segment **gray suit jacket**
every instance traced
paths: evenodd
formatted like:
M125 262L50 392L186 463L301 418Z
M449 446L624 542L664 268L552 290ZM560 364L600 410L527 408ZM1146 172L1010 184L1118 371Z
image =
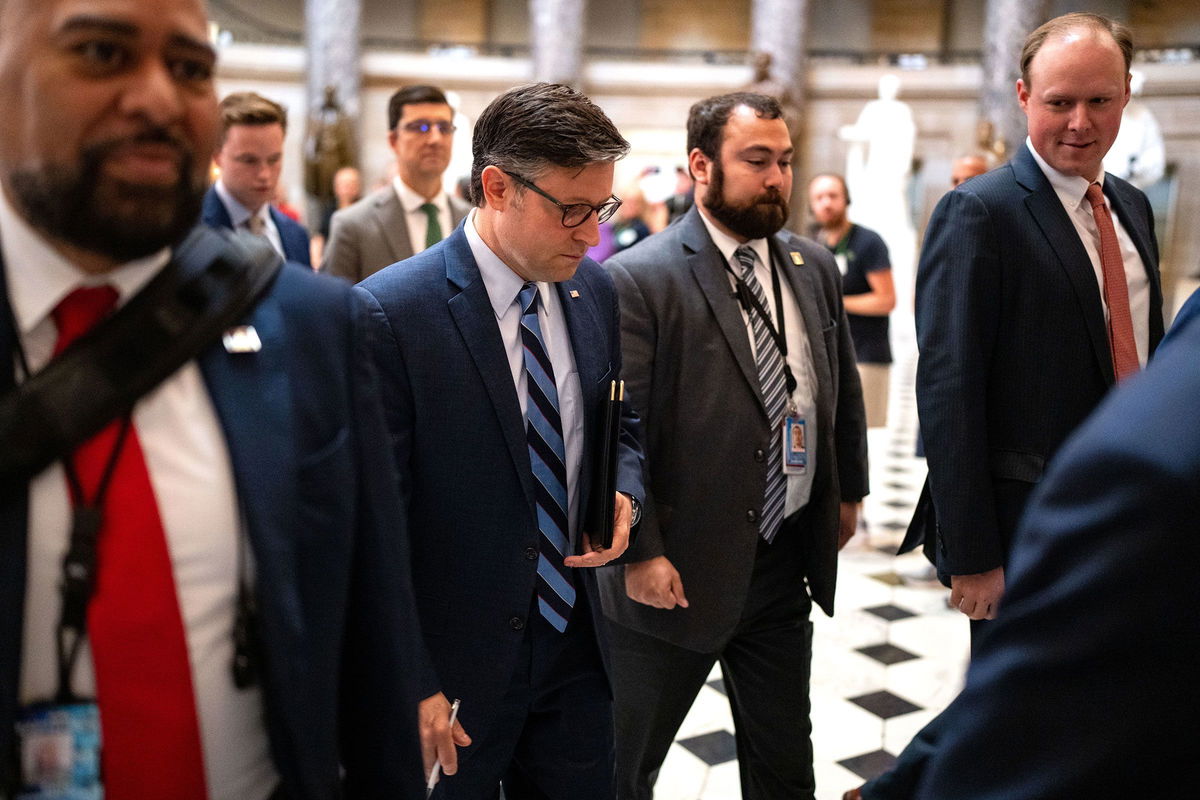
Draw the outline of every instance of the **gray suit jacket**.
M610 259L606 264L619 291L626 394L644 421L648 470L647 495L638 540L623 560L630 562L666 555L680 572L690 607L661 611L626 598L623 566L600 570L605 614L620 624L697 651L714 652L726 642L743 612L759 537L757 520L747 512L761 510L767 482L765 450L774 443L745 326L720 255L695 207L676 224ZM805 518L810 532L803 562L813 598L828 614L833 611L840 501L857 501L867 493L865 421L861 389L842 301L840 275L827 248L783 231L771 240L772 251L797 299L811 346L817 381L818 432L816 474ZM793 265L792 251L802 255L803 265Z
M403 209L393 186L389 183L356 203L335 213L332 218L329 240L325 250L321 270L356 283L387 266L410 257L414 254ZM448 196L453 226L457 227L471 207L452 196ZM448 236L450 230L442 232Z

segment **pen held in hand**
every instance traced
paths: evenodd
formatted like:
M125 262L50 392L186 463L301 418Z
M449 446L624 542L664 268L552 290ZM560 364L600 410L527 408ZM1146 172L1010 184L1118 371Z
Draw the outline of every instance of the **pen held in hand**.
M441 760L440 756L435 762L430 775L426 788L426 800L430 797L439 779L441 772ZM451 711L449 719L449 726L452 734L457 717L460 705L460 699L455 699L451 706Z

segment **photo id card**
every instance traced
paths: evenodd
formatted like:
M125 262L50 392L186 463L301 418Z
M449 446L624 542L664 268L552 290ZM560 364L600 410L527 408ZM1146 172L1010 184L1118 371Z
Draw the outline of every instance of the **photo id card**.
M805 418L796 414L790 414L784 418L784 434L782 438L783 456L783 470L786 475L802 475L806 473L808 464L807 441L807 428Z
M104 800L100 776L100 726L98 708L94 703L82 702L62 705L46 703L28 707L19 711L16 727L20 750L21 788L16 798L23 800Z

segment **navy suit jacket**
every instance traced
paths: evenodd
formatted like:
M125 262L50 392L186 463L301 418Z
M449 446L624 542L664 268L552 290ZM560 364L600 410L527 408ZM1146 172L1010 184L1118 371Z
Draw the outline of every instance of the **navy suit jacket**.
M1200 621L1195 612L1200 606L1200 547L1196 514L1200 504L1200 426L1193 424L1200 375L1200 297L1188 302L1146 372L1123 383L1061 449L1041 486L1035 492L1016 536L1001 613L982 631L962 694L909 745L929 761L914 780L890 773L864 787L864 798L973 799L977 800L1171 797L1196 769L1195 712L1200 706ZM900 761L914 761L908 750Z
M929 224L917 275L916 320L920 356L916 392L929 470L926 492L905 545L912 546L924 534L927 555L948 575L977 574L1005 564L1012 532L1031 490L1061 443L1099 403L1114 381L1099 286L1082 242L1053 188L1026 147L1020 147L1010 163L967 182L943 197ZM1134 242L1147 271L1150 288L1149 348L1152 353L1163 335L1162 298L1151 210L1144 194L1129 184L1108 174L1103 187L1111 207Z
M414 580L422 628L443 692L462 701L461 721L476 742L483 741L514 670L534 594L539 535L535 507L535 486L528 453L524 420L493 307L461 224L450 237L424 252L374 274L358 285L371 306L383 398L411 534ZM571 279L557 284L582 389L585 434L579 490L581 511L588 507L600 421L598 411L611 381L622 375L617 296L611 280L595 262L585 259ZM622 420L617 489L642 499L642 455L635 416L630 410ZM576 588L586 592L603 659L607 660L606 637L593 569L575 569Z
M254 326L262 342L261 352L229 354L219 342L204 351L198 360L230 452L238 498L255 559L265 716L272 756L289 799L330 800L343 796L339 764L345 768L344 791L351 797L419 797L422 785L414 760L401 761L395 754L416 749L415 701L436 691L415 621L405 531L389 455L381 443L386 435L367 341L361 300L343 283L288 264L245 322ZM0 485L0 787L9 764L21 653L27 543L27 485ZM0 353L14 353L14 328L7 302L0 312ZM11 358L0 369L0 394L15 384Z
M280 212L272 206L268 206L269 213L279 232L286 260L298 263L311 268L311 259L308 234L303 226ZM227 209L216 191L215 187L210 187L204 198L202 210L202 222L212 227L232 229L233 225Z

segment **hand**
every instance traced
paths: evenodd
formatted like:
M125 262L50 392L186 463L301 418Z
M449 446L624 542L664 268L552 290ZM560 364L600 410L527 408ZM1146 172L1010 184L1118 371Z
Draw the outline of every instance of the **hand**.
M670 561L663 555L651 559L626 565L625 570L626 592L628 597L637 602L657 608L671 609L677 606L688 608L688 602L684 594L680 575Z
M861 790L859 788L855 788L844 793L842 800L862 800Z
M999 603L1004 592L1004 571L1002 566L977 574L951 576L951 604L973 620L995 619Z
M567 567L576 568L599 567L622 555L628 546L632 515L632 501L625 495L617 491L614 502L614 519L612 547L593 546L587 533L583 533L584 556L574 555L564 558L564 563Z
M858 503L854 502L841 502L839 512L839 531L838 550L842 550L855 534L857 529L857 515Z
M440 692L425 699L418 704L418 728L426 781L432 772L435 762L440 759L442 772L447 775L454 775L457 770L457 752L454 746L463 747L471 745L471 739L457 720L452 731L449 725L451 705Z

